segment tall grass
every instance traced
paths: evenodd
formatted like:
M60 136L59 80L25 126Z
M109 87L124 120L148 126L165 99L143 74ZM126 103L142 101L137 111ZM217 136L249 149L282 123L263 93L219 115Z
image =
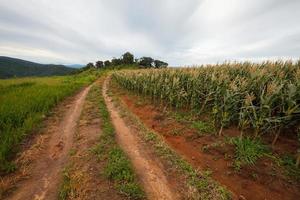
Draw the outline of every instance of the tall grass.
M96 72L88 71L80 74L69 76L50 77L42 78L26 78L14 79L0 80L0 171L9 171L14 169L14 165L9 162L10 158L18 149L18 145L24 138L36 125L50 109L65 97L72 94L83 86L88 84L95 80L97 75Z

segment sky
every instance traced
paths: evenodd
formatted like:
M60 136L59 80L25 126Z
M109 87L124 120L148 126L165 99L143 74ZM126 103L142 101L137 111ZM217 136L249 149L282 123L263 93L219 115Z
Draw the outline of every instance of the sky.
M148 56L168 62L172 66L182 66L230 61L242 61L247 60L254 61L282 59L300 59L300 0L165 0L0 0L0 55L14 57L44 63L67 64L80 64L119 57L128 50L137 57Z

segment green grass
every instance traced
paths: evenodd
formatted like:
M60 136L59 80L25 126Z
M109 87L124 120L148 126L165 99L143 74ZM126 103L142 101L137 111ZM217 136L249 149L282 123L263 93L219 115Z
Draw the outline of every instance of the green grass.
M209 122L201 121L194 121L192 124L192 128L195 128L197 130L197 134L200 136L202 136L202 135L211 133L215 131L213 124L207 123Z
M286 174L294 179L298 181L300 181L300 167L299 169L296 165L296 160L294 156L290 155L284 155L280 160L281 167L282 165L286 171Z
M234 145L235 147L235 162L234 164L236 169L240 169L243 165L254 165L256 161L268 152L267 147L263 145L261 141L257 139L252 139L248 137L240 138L242 137L235 137L230 139L230 143Z
M280 156L276 155L268 154L267 157L272 159L278 166L282 167L284 174L289 177L293 180L297 181L298 183L300 180L300 168L296 166L296 160L295 156L294 156L290 154L285 154Z
M130 162L122 150L117 144L115 140L115 131L111 121L110 115L108 111L104 100L102 96L99 102L99 106L102 123L102 132L100 138L100 143L92 151L101 159L105 159L106 163L103 174L109 179L113 181L117 190L122 194L126 196L131 199L144 199L145 197L144 192L137 182L133 169ZM98 92L101 93L101 89L97 88Z
M126 181L130 182L134 180L134 175L130 169L131 167L131 165L129 161L125 156L123 152L120 148L115 147L111 149L108 154L108 164L104 171L104 173L107 177L117 181Z
M49 112L55 105L65 97L72 94L83 86L88 84L97 78L97 71L87 71L76 75L55 77L35 78L24 78L0 80L0 173L13 171L15 168L14 164L10 162L11 158L18 150L18 144L22 142L23 140Z
M112 66L111 68L116 70L125 69L139 69L139 65L137 64L120 64L122 65Z
M185 129L186 128L174 128L171 133L173 136L179 136L183 134Z
M189 124L190 127L195 129L197 130L197 134L198 136L202 136L206 134L210 134L215 132L215 128L212 122L209 122L197 119L194 114L184 112L176 111L174 112L169 112L169 115L178 122L180 123ZM177 134L175 129L174 135L179 135Z
M186 113L187 112L183 112L177 111L175 112L173 112L169 113L171 117L175 119L178 122L182 123L191 122L192 120L191 115Z
M71 180L69 172L69 168L68 167L63 170L63 180L59 190L58 199L60 200L64 200L68 198L68 196L72 190L71 184Z

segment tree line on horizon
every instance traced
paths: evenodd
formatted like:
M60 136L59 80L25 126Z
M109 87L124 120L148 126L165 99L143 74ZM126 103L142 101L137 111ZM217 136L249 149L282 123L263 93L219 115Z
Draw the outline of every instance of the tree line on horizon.
M150 57L142 57L138 59L136 57L135 59L133 54L129 52L125 52L120 58L114 58L110 60L100 61L102 60L97 61L94 63L91 62L87 64L84 68L84 69L88 69L92 68L101 69L113 67L121 65L129 65L136 64L140 66L140 68L163 68L168 66L168 63L165 62L160 60L154 59Z

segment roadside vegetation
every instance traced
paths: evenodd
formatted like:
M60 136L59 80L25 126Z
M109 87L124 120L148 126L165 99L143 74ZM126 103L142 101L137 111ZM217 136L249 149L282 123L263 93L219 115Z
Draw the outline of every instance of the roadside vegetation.
M23 140L39 123L49 112L53 107L65 97L70 95L77 91L84 86L89 84L97 78L97 71L93 70L89 70L79 74L67 76L36 78L31 77L27 78L0 80L0 172L3 173L13 171L15 168L14 164L10 161L12 157L19 149L19 145Z
M248 137L240 138L242 137L235 137L230 139L229 143L235 146L235 158L234 167L238 170L244 165L250 164L254 165L257 160L265 154L267 153L267 147L264 145L262 143L259 139L252 139Z

